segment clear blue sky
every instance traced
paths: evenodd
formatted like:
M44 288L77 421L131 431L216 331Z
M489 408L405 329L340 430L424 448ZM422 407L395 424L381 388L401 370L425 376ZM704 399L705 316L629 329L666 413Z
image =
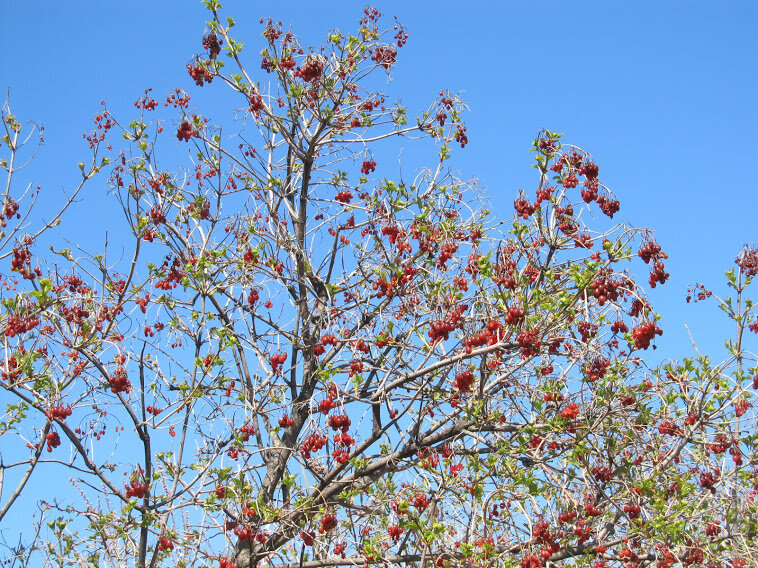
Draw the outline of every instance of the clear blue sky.
M753 171L758 153L758 33L758 8L754 2L670 1L438 2L379 1L374 4L387 15L397 15L411 33L388 91L418 111L442 88L463 92L472 112L467 116L470 144L454 158L465 175L478 177L497 211L509 217L518 188L532 192L535 176L528 147L540 127L564 133L564 140L589 150L600 166L601 179L616 192L623 206L618 217L634 225L653 228L669 259L670 282L650 296L665 319L660 353L672 356L685 353L689 344L682 322L688 320L703 347L717 346L724 338L706 306L687 307L683 301L687 285L699 281L716 285L744 242L758 242L758 198ZM149 86L160 96L177 85L197 95L192 101L209 117L223 102L223 88L193 90L184 65L199 48L207 17L200 0L107 2L90 0L67 2L1 0L0 35L3 51L0 88L10 88L13 111L20 117L44 123L48 140L29 175L54 194L74 184L79 174L75 164L88 155L80 134L89 128L103 98L116 115L130 117L132 102ZM223 1L225 14L236 17L239 37L246 42L251 69L257 69L256 53L262 46L258 18L266 16L288 23L308 42L320 43L329 29L352 30L361 12L360 2ZM83 241L99 243L115 209L107 200L104 185L93 184L72 214ZM92 220L79 224L95 211Z

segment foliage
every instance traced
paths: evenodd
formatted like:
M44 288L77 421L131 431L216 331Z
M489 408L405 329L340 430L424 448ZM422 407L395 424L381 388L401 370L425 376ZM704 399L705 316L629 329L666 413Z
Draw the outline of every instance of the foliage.
M4 454L26 436L27 454L12 470L24 469L0 519L33 475L63 467L80 493L68 501L42 494L40 538L17 554L19 563L31 555L45 565L184 566L302 566L375 565L460 566L755 566L755 420L749 389L758 385L755 357L745 349L746 333L758 331L747 289L758 269L754 249L746 248L727 278L737 297L721 300L700 286L695 299L715 298L737 327L728 360L717 364L704 355L650 370L641 356L662 333L655 313L629 267L638 258L648 265L650 287L666 283L665 254L649 232L609 223L621 206L605 186L590 155L545 130L532 144L538 177L535 200L524 192L514 202L516 216L507 224L489 212L474 183L459 178L447 165L454 147L468 144L461 100L445 91L417 119L377 91L378 79L391 70L408 35L399 23L381 32L379 11L368 7L354 36L331 31L324 48L306 49L278 23L263 21L265 46L251 73L243 64L244 45L232 37L233 20L220 18L218 2L208 0L211 18L201 54L186 67L197 86L223 82L237 93L245 122L238 138L228 138L211 120L190 109L190 96L177 88L163 106L179 119L166 122L149 90L136 103L140 116L126 125L103 108L89 141L96 159L82 171L84 182L111 166L109 180L131 234L125 261L107 247L101 255L60 250L54 270L34 250L42 235L27 234L17 214L32 205L10 190L20 124L5 112L8 181L2 218L17 228L3 235L2 258L11 257L2 300L4 414L0 423ZM438 146L434 165L407 181L381 162L380 141L399 137L430 140ZM189 147L192 168L171 170L159 157L158 146L166 135ZM125 147L114 151L105 139L120 131ZM106 143L112 158L96 160Z

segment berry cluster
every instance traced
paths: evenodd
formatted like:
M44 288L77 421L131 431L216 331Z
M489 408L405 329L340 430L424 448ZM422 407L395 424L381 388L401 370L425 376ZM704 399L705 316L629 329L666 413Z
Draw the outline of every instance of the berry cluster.
M525 311L522 307L514 305L510 307L504 317L506 323L512 326L517 326L524 321L525 315Z
M109 382L112 393L120 393L124 392L129 393L131 389L131 384L128 379L126 371L122 365L119 365L109 377Z
M125 486L126 494L127 497L130 498L134 497L139 499L144 497L148 492L148 487L146 483L140 482L136 480L132 480L129 484Z
M361 167L361 173L367 175L370 173L375 171L377 165L376 161L372 160L370 161L364 160Z
M577 324L577 331L581 334L581 343L587 343L589 340L597 335L598 328L597 325L591 324L588 322L582 321Z
M221 49L221 45L223 45L223 40L219 40L216 34L212 32L203 37L202 42L203 47L209 52L209 58L213 61L219 54Z
M523 331L519 333L516 339L520 346L520 356L524 359L535 356L538 352L541 345L541 341L539 337L539 328L535 328L534 330L528 331Z
M41 270L38 266L32 269L31 264L32 255L27 247L14 247L12 250L13 257L11 261L11 270L20 274L25 279L32 280L41 275Z
M750 277L758 275L758 248L746 248L740 256L734 261L740 268L745 276Z
M158 538L157 551L168 551L173 550L174 545L172 540L168 537L164 535L160 535Z
M279 353L281 354L276 354L271 357L270 362L273 373L277 374L281 373L281 368L283 364L287 359L288 356L287 353Z
M449 338L449 334L457 329L462 329L463 325L463 312L468 309L468 305L465 304L454 307L447 316L447 317L441 320L436 320L432 322L428 335L433 345L441 341L447 341Z
M344 433L347 433L351 424L350 418L346 415L332 415L329 419L329 426L335 431L340 430Z
M324 67L324 61L322 57L316 56L310 56L303 67L295 71L293 75L300 78L304 81L309 83L313 83L319 80L322 75Z
M535 211L536 207L530 204L528 200L523 197L519 197L514 202L514 207L516 211L518 217L524 219L528 219Z
M396 62L397 51L391 47L384 47L380 46L375 48L371 58L374 61L380 66L386 70L390 69Z
M337 520L334 514L328 513L321 518L320 525L318 529L319 533L323 534L329 532L337 527Z
M720 476L720 469L716 468L711 472L701 472L699 478L700 484L704 489L708 489L712 494L716 493L715 485L718 481Z
M453 386L461 392L467 393L471 392L471 388L474 380L474 375L472 370L469 369L462 372L456 374L453 382Z
M311 434L304 439L300 446L301 455L306 459L310 459L312 452L317 452L326 444L327 440L325 436L317 434Z
M592 295L598 302L601 307L608 301L613 302L617 300L619 296L619 288L621 284L620 282L611 278L608 274L602 273L594 281L590 283L590 287Z
M503 324L497 320L491 320L483 331L471 337L465 339L464 342L465 349L467 354L470 354L474 348L486 345L491 346L497 343L502 336L501 331L503 327Z
M350 378L354 377L355 375L363 372L363 362L357 359L355 359L350 362L350 370L348 374Z
M200 64L192 65L187 63L187 69L188 73L195 83L196 86L202 87L206 82L210 84L213 78L213 75L208 68Z
M599 357L586 366L585 371L588 381L593 382L597 381L605 376L610 365L610 362L607 358Z
M661 421L658 427L659 433L662 435L674 436L679 436L683 433L682 429L670 420L665 419Z
M336 194L335 199L337 201L344 204L349 204L353 198L353 194L348 190L341 190Z
M571 403L565 407L561 412L561 417L571 420L575 419L579 415L580 411L578 405L575 403Z
M285 414L278 420L279 427L280 426L286 428L294 425L294 420L291 419L289 415Z
M649 283L652 288L655 288L657 283L664 284L670 276L666 271L662 259L669 258L665 253L661 251L661 247L653 241L648 241L639 249L638 254L647 265L652 261Z
M24 333L33 329L39 324L39 317L35 315L24 316L17 314L11 314L6 321L6 328L3 334L7 337L15 337L16 335Z
M552 555L560 550L560 546L557 541L555 535L549 531L549 523L546 521L540 521L535 523L532 529L532 536L535 543L540 545L544 545L541 555L542 559L545 560L549 559ZM544 564L540 562L539 566L543 566Z
M20 206L13 198L9 197L6 202L2 209L0 209L0 226L4 228L8 225L6 219L11 219L15 215L18 220L21 216L18 212Z
M414 496L413 503L417 510L422 511L428 507L429 503L428 496L423 493L419 493Z
M179 127L177 131L177 139L180 141L184 141L188 142L193 136L197 136L199 134L197 132L188 121L183 121Z
M336 385L333 383L331 383L327 398L319 402L319 411L326 415L334 408L336 407L336 403L334 402L337 396L337 390Z
M52 452L53 448L60 446L61 442L60 438L58 433L54 431L49 431L46 435L47 452Z
M595 479L601 482L607 482L611 479L613 475L611 469L606 466L596 466L590 470L592 474Z
M49 419L55 419L64 420L68 417L72 415L72 411L70 406L57 405L50 408L46 413Z
M632 336L634 340L634 345L635 349L647 349L656 335L662 335L662 330L653 322L646 322L632 329Z

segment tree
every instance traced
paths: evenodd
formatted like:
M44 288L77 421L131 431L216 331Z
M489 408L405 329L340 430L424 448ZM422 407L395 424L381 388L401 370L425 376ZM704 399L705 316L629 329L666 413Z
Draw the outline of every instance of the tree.
M220 18L218 1L206 1L212 16L201 54L187 66L196 86L223 83L238 94L245 124L233 142L207 118L190 110L190 96L177 88L164 103L179 116L171 128L152 116L161 111L149 91L135 103L141 116L125 125L103 108L89 143L97 154L112 132L120 132L128 144L82 171L84 181L107 170L131 236L123 259L107 245L101 254L59 250L55 268L35 252L36 237L21 238L8 253L16 280L3 298L4 362L1 384L9 401L1 431L5 447L28 433L26 471L64 467L79 493L71 500L42 494L40 538L16 553L19 564L33 558L46 565L181 566L299 566L380 565L453 566L745 566L755 564L755 419L748 390L756 359L744 347L744 333L757 327L746 290L758 269L754 249L745 249L729 277L737 299L720 302L738 328L729 359L717 366L704 357L649 369L642 355L662 333L652 307L627 266L639 257L648 266L650 287L666 283L665 254L649 232L593 218L598 213L612 219L621 205L603 184L591 156L544 130L534 140L537 191L515 199L515 220L506 224L490 214L474 184L461 179L447 167L454 146L468 143L460 99L444 91L416 120L377 90L409 36L399 23L381 32L379 11L368 7L354 36L332 31L324 48L306 49L276 22L264 21L265 48L249 73L230 19ZM426 139L437 145L435 164L407 181L382 162L382 141L398 137ZM188 146L192 167L172 169L156 151L166 136ZM26 485L22 476L7 505Z

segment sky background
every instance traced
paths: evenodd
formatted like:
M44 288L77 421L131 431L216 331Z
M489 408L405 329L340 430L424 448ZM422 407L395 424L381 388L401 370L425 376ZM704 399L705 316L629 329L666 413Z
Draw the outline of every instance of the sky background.
M443 88L462 93L471 110L467 117L470 145L454 154L455 165L464 175L478 178L497 214L510 218L513 200L521 187L533 195L536 178L529 146L540 128L564 133L564 141L587 149L599 164L601 180L613 190L623 206L616 218L638 227L650 227L669 256L670 282L651 293L652 303L665 318L657 355L675 357L692 354L683 321L688 322L700 347L714 351L730 330L714 308L684 304L687 286L699 281L718 287L743 243L756 243L758 201L753 173L758 145L757 5L753 2L526 2L378 1L375 2L386 16L396 15L411 33L386 92L418 112ZM151 86L158 101L173 87L186 88L200 112L212 118L223 110L228 88L195 89L184 67L200 47L208 17L200 1L58 2L0 0L0 37L3 52L0 87L9 89L13 113L45 125L47 141L24 178L41 183L51 204L78 181L77 163L88 156L81 134L90 129L102 98L115 115L125 119L134 115L133 101ZM237 20L237 38L245 41L249 70L258 71L257 53L263 46L259 18L267 16L291 25L306 43L321 44L330 29L354 30L363 5L358 2L251 1L223 1L223 13ZM117 220L118 210L101 179L90 185L56 236L80 241L82 245L102 243L104 232Z

